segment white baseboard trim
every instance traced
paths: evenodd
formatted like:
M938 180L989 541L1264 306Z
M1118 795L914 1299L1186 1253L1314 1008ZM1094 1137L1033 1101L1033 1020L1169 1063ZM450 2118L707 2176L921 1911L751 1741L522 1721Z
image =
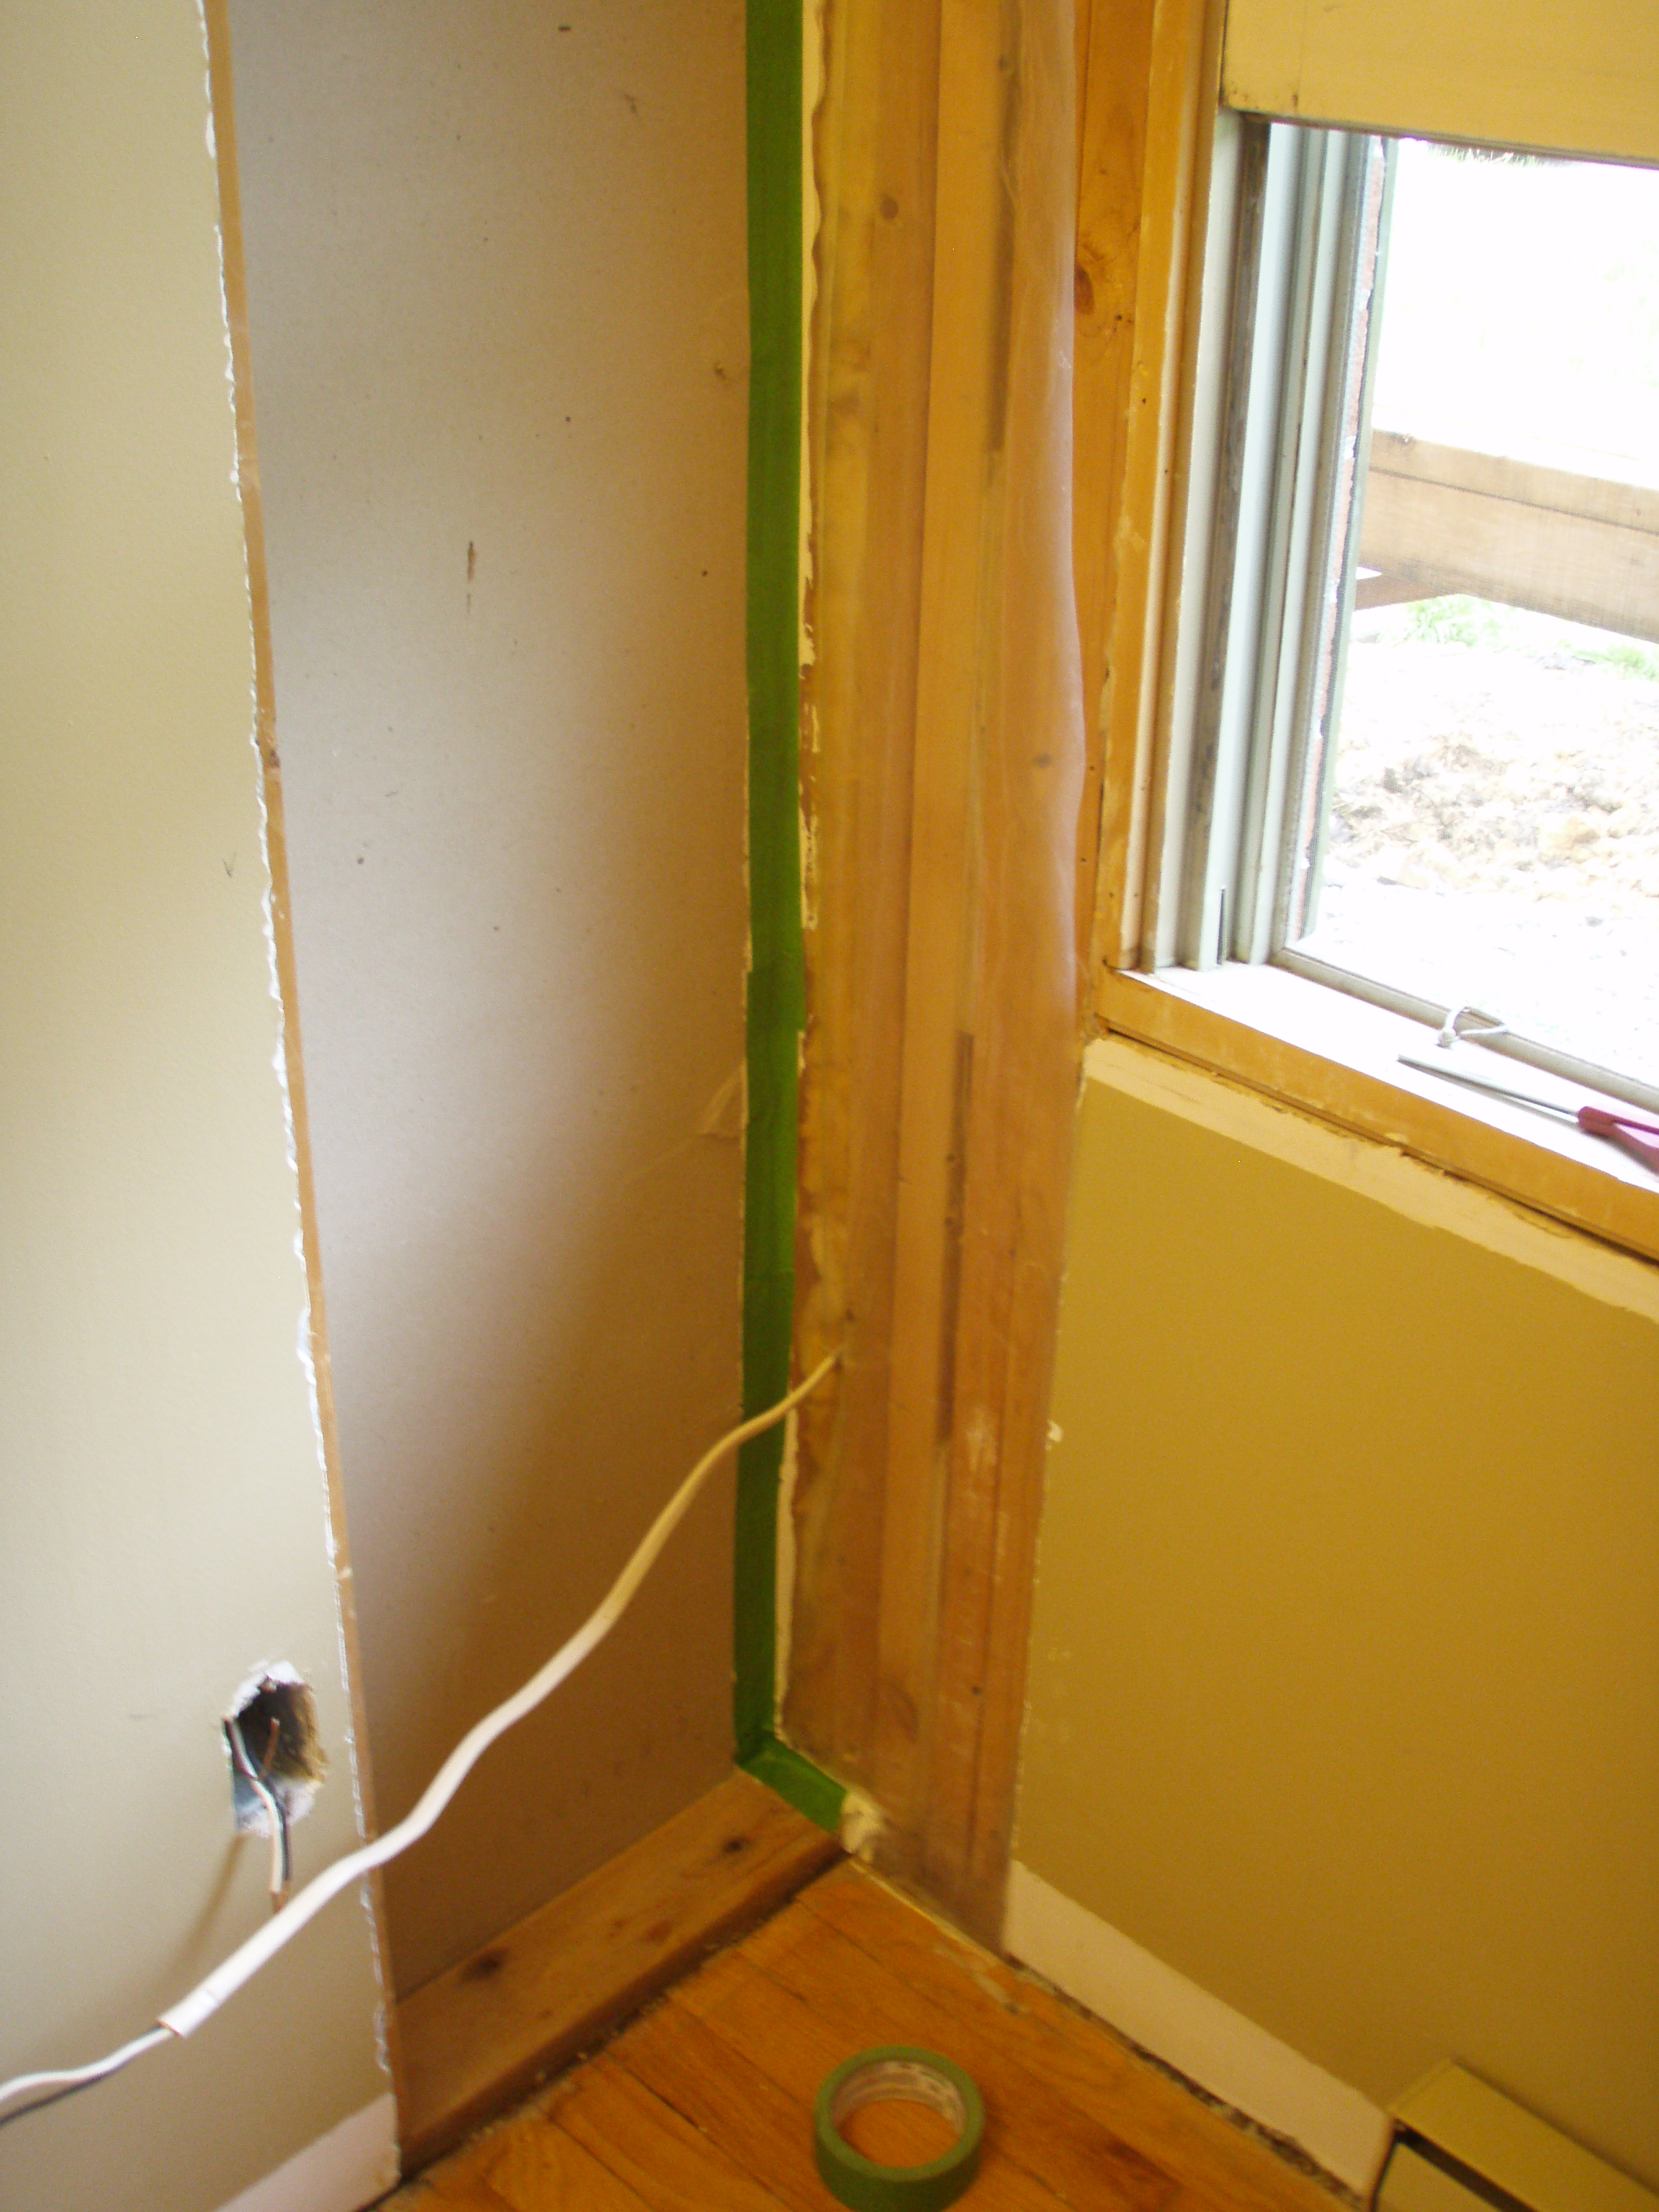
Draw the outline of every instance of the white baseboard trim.
M388 2092L348 2118L222 2209L222 2212L360 2212L393 2189L399 2178L395 2098Z
M1296 2142L1322 2168L1363 2195L1370 2192L1386 2149L1389 2130L1385 2114L1364 2097L1173 1969L1017 1862L1012 1866L1004 1941L1008 1952L1139 2045L1266 2129Z

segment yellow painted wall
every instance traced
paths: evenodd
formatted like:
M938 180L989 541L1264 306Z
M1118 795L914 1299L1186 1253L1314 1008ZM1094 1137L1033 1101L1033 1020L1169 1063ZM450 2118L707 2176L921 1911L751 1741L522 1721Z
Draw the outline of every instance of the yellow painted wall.
M1093 1048L1080 1116L1016 1856L1055 1889L1379 2105L1448 2053L1650 2185L1659 2184L1659 1273L1389 1154L1116 1042Z
M350 1847L357 1833L322 1472L300 1346L306 1305L266 936L249 605L234 447L202 32L194 0L11 0L0 28L0 2075L88 2062L137 2033L267 1916L265 1845L234 1838L221 1713L250 1669L286 1658L313 1680L331 1773L294 1844L301 1877ZM348 1899L191 2040L150 2056L118 2080L0 2131L0 2203L21 2212L209 2212L387 2089L375 2052L376 1981L365 1913Z

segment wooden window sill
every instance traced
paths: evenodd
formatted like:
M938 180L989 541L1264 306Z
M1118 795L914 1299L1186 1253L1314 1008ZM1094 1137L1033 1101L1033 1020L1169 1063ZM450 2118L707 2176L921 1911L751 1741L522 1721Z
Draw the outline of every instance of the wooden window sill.
M1433 1033L1422 1024L1276 968L1232 963L1212 972L1167 969L1153 975L1108 969L1101 975L1096 1007L1105 1030L1153 1046L1328 1121L1387 1145L1643 1257L1659 1260L1659 1179L1607 1142L1524 1107L1444 1084L1400 1065L1401 1051L1428 1058L1435 1051ZM1489 1054L1474 1063L1497 1080L1549 1095L1563 1087L1527 1066Z

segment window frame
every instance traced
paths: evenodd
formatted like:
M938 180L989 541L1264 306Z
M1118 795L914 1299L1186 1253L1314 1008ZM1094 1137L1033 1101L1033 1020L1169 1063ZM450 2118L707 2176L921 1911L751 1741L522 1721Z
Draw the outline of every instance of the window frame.
M1212 881L1201 896L1181 885L1195 781L1194 747L1176 738L1194 729L1200 695L1216 681L1218 639L1212 615L1217 503L1225 489L1226 332L1234 279L1242 125L1238 112L1221 106L1223 25L1212 7L1195 53L1196 14L1166 33L1186 37L1186 102L1172 108L1163 143L1149 132L1139 220L1157 257L1140 273L1131 384L1140 411L1131 419L1113 617L1102 654L1103 815L1091 949L1094 1013L1103 1029L1154 1044L1492 1188L1609 1241L1659 1260L1659 1181L1567 1126L1421 1078L1398 1065L1394 1022L1442 1024L1450 1012L1292 953L1279 961L1271 1011L1240 963L1180 966L1215 927ZM1502 1039L1507 1054L1597 1084L1605 1072L1569 1064L1522 1039ZM1351 1006L1373 1001L1364 1018L1333 1016L1328 1002L1353 990ZM1390 123L1389 135L1444 135L1406 121Z
M1227 278L1206 288L1225 315L1225 348L1199 371L1214 385L1206 408L1216 447L1208 508L1189 510L1188 526L1200 532L1208 560L1188 706L1171 721L1170 759L1184 755L1184 830L1161 854L1160 906L1171 919L1153 951L1154 963L1206 969L1231 960L1272 963L1440 1029L1459 1011L1303 948L1308 916L1317 897L1341 704L1370 438L1370 402L1377 338L1376 283L1387 253L1396 139L1223 112L1218 116L1204 252ZM1659 1112L1659 1087L1529 1036L1476 1032L1481 1043L1554 1076L1650 1112Z

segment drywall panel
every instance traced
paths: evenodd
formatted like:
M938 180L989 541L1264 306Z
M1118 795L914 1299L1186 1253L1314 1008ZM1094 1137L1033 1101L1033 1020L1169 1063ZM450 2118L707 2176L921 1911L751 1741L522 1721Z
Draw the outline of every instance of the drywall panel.
M289 1659L314 1683L331 1776L294 1841L301 1877L351 1847L357 1832L323 1478L301 1348L307 1313L267 939L249 606L234 459L202 33L193 0L15 0L0 19L0 287L9 307L0 368L0 2075L92 2061L137 2033L267 1917L265 1844L234 1837L221 1711L261 1662ZM161 2049L111 2082L0 2130L0 2204L69 2212L215 2208L386 2092L375 2045L376 1985L367 1916L348 1898L190 2041Z
M1393 1155L1115 1041L1092 1049L1082 1104L1034 1632L1018 1857L1044 1884L1378 2106L1449 2054L1650 2185L1659 2169L1659 1273Z
M742 11L736 0L232 0L232 35L275 666L323 1260L380 1816L400 1816L462 1729L530 1672L587 1612L695 1453L737 1417L739 1233L744 896L743 509L745 425ZM388 1878L396 1979L425 1980L671 1814L726 1771L730 1756L729 1491L702 1503L612 1644L483 1766L440 1830Z

